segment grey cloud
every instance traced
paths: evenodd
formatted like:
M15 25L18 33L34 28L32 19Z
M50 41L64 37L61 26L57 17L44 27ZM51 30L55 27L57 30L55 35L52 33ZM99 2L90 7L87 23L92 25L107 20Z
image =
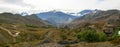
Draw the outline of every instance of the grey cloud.
M1 0L5 3L11 4L15 5L18 5L24 7L26 7L27 6L32 8L33 6L29 4L24 3L23 0Z
M21 2L24 0L2 0L9 3Z
M106 1L104 0L97 0L100 1Z
M23 0L2 0L3 2L13 4L19 4L24 3Z

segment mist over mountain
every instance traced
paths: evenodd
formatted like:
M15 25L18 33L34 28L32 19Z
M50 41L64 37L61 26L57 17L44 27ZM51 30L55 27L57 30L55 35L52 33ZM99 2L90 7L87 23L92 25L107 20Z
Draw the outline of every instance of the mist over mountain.
M38 17L49 22L50 23L54 25L61 25L69 23L73 20L77 18L76 16L70 15L60 11L48 11L50 12L45 12L36 14Z

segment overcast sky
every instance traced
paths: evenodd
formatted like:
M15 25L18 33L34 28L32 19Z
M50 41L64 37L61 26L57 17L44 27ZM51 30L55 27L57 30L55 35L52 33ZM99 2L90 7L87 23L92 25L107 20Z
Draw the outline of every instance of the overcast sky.
M34 12L44 11L48 11L56 9L56 10L69 11L76 11L74 12L79 11L86 9L99 9L103 10L114 9L120 9L120 0L0 0L0 12L14 12L12 13L17 12L21 12L25 11L26 12L27 11L32 12L36 13Z

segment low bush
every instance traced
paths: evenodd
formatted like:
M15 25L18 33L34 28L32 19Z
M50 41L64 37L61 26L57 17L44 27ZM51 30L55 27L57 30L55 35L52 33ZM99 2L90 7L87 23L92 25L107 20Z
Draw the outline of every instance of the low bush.
M70 45L66 45L63 47L72 47Z
M107 39L107 35L103 32L97 32L97 33L99 37L99 41L106 41Z
M115 44L116 45L120 44L120 37L118 33L118 32L120 29L120 28L116 28L114 33L112 37L110 39L111 43Z
M29 24L25 24L26 27L37 28L38 28L40 27L35 25Z
M112 40L111 43L116 45L120 44L120 38L119 38Z
M64 34L60 36L62 39L63 40L67 39L67 35L64 35Z
M107 37L106 36L103 32L98 32L91 30L86 30L82 32L80 32L77 36L77 38L82 41L93 42L105 41Z

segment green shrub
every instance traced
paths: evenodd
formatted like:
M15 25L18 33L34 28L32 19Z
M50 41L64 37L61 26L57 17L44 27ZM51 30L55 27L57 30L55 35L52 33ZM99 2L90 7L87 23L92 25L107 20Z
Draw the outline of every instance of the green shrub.
M35 25L29 24L24 25L27 27L35 28L39 28L40 27Z
M87 30L82 32L78 35L77 34L77 38L88 42L95 42L99 40L99 36L98 35L95 31L91 30Z
M101 32L97 32L92 30L86 30L82 32L80 32L77 36L77 38L82 41L92 42L105 41L107 37L106 37L105 33Z
M109 41L115 40L113 39L118 39L120 36L118 34L118 30L119 32L120 28L116 28L114 32L113 37L112 35L109 39Z
M112 37L110 39L111 43L116 44L120 44L120 36L118 34L118 30L119 32L120 28L116 28L114 33Z
M97 33L96 32L91 30L88 30L84 32L83 35L84 39L88 42L95 42L99 40L98 37Z
M63 47L72 47L70 45L66 45Z
M63 40L67 39L67 36L63 34L63 35L60 36L62 39Z
M30 28L26 30L30 31L37 31L39 30L32 28Z
M97 32L97 33L99 36L99 41L106 41L107 39L107 37L105 33L103 32Z
M79 39L79 41L84 41L83 32L81 32L77 34L77 39Z

